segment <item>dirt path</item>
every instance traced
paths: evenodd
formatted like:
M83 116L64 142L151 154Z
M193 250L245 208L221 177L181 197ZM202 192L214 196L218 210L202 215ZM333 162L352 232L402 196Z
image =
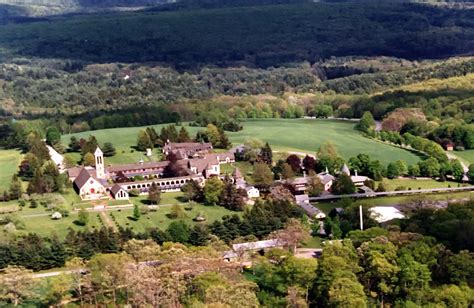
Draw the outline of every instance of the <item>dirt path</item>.
M464 160L457 156L453 153L449 152L446 152L447 157L450 159L457 159L461 164L463 168L465 173L467 173L469 169L467 165L464 161Z
M119 231L117 229L117 227L114 222L111 218L107 213L106 211L100 211L99 214L102 220L107 227L111 228L115 231Z

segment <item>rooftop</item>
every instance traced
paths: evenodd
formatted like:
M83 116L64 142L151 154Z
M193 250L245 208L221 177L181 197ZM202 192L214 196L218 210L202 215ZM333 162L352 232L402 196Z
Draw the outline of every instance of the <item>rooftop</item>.
M369 209L370 215L370 216L378 222L381 223L394 219L401 219L405 218L405 216L400 210L395 207L387 206L377 206Z
M267 248L271 248L278 247L282 246L282 245L279 240L275 239L272 239L268 240L264 240L260 241L243 243L235 244L232 245L232 249L235 251L240 251L245 250L243 251L253 250L257 250Z

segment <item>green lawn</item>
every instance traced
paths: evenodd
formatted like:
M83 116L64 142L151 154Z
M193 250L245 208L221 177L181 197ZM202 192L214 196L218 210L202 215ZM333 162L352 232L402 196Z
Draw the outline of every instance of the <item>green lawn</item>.
M133 209L124 209L107 213L114 216L118 224L124 227L130 227L137 232L142 232L149 228L159 228L163 230L167 228L170 223L177 220L169 219L167 215L172 210L170 205L161 206L157 211L152 211L147 214L141 216L139 220L135 221L129 218L133 215ZM185 210L185 212L187 217L182 220L189 224L196 224L193 220L200 212L204 213L207 219L206 223L210 223L226 215L238 214L240 215L244 212L234 212L219 206L208 206L196 204L191 211Z
M451 152L455 155L459 157L465 161L469 164L473 164L474 162L474 150L468 150L464 151L459 151Z
M369 154L373 159L377 159L386 164L395 160L402 159L411 165L420 159L414 154L404 150L374 141L364 137L354 129L354 123L330 120L296 119L262 119L243 122L244 130L237 132L229 132L228 136L234 145L243 143L249 138L258 138L269 142L274 150L283 151L298 151L314 153L324 141L332 141L343 158L347 159L360 153ZM117 147L117 155L106 159L107 163L113 164L138 161L143 157L142 153L133 150L138 132L142 127L135 127L131 128L120 128L91 131L74 134L77 138L87 138L90 134L95 135L100 144L111 142ZM191 135L203 128L186 126ZM71 135L67 135L62 138L64 144L68 143ZM163 125L154 125L155 129L159 131ZM158 159L159 153L156 149L154 159Z
M11 181L11 177L18 171L18 166L20 162L21 157L21 153L16 150L0 150L0 192L8 189Z
M25 225L25 231L28 232L36 233L41 236L49 236L53 234L57 235L60 239L64 239L67 234L69 228L77 230L82 230L98 228L100 229L103 226L97 217L97 213L89 212L89 221L88 225L84 227L78 226L73 223L77 218L77 213L72 212L68 217L64 217L59 220L53 220L48 216L43 216L23 218L22 220Z
M159 204L162 205L183 204L185 204L184 195L182 192L166 192L161 194L161 199ZM131 197L130 199L131 203L136 204L140 206L141 205L148 204L147 200L147 196L145 195L146 196Z
M242 143L249 138L255 137L269 142L274 150L295 151L299 151L315 153L321 144L326 141L331 141L336 147L342 157L347 159L360 153L365 153L370 155L372 159L377 159L386 164L394 160L403 159L409 164L416 163L419 159L416 155L404 150L374 141L364 137L354 129L354 123L330 120L298 119L291 120L285 119L270 119L266 120L258 120L245 122L243 131L228 134L234 144Z
M404 187L407 189L424 189L441 188L458 187L459 183L451 181L440 182L433 179L407 179L384 179L384 182L387 186L387 190L394 190L399 187Z

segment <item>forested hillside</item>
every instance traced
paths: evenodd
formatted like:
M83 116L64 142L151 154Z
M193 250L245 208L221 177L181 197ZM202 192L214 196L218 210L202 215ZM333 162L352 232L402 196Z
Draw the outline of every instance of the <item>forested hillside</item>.
M167 0L0 0L0 12L3 12L0 16L0 21L15 22L23 22L26 20L22 17L33 17L53 15L73 13L88 13L119 9L131 9L135 8L140 9L145 7L161 5L170 1Z
M6 54L41 57L54 57L97 62L134 62L157 61L173 65L181 69L192 68L201 65L241 65L267 67L298 61L314 62L332 56L365 55L372 56L379 55L392 56L410 59L435 58L472 52L474 36L474 10L405 3L341 3L335 4L313 3L299 4L170 12L113 14L102 16L81 16L53 19L47 22L10 24L0 28L0 45Z

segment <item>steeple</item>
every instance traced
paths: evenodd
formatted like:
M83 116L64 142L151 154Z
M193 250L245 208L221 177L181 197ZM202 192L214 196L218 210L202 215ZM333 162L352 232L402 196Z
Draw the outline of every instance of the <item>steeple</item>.
M345 163L341 169L341 172L346 174L346 175L350 176L350 171L347 165Z
M99 179L105 179L105 168L103 156L103 153L99 147L98 146L94 153L95 161L96 177Z

